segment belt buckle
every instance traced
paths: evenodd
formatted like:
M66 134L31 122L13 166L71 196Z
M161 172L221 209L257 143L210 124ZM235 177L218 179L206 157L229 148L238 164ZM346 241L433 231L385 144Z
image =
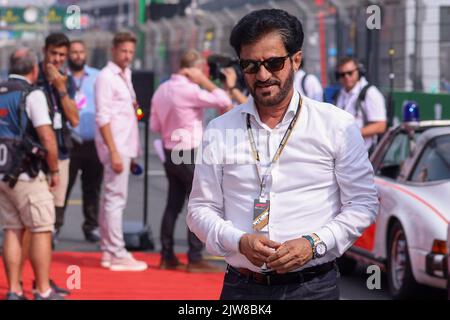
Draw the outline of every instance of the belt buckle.
M263 279L265 279L265 281L264 281L266 285L271 286L271 275L272 275L271 271L265 271L267 272L262 272Z
M270 272L263 272L259 275L263 278L260 279L264 279L264 281L260 281L264 284L268 286L269 286L273 283L272 282L270 279L272 276Z
M269 277L270 276L264 273L252 272L250 276L251 279L256 283L263 285L268 285L268 283L270 283Z

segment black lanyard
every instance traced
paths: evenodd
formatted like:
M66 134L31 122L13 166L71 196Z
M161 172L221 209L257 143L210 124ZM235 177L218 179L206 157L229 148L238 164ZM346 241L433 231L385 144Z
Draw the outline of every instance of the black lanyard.
M50 98L51 102L53 106L52 107L54 113L56 112L60 112L58 111L59 107L58 102L56 97L55 96L53 87L46 79L45 81L45 86Z
M247 130L249 134L249 141L252 149L252 153L255 160L259 177L261 182L260 191L260 198L265 198L267 180L270 175L274 165L278 160L283 150L287 143L295 125L298 119L302 103L302 99L299 95L299 102L297 110L286 131L271 162L264 175L261 175L260 164L260 158L255 141L251 126L250 119L250 114L247 114Z

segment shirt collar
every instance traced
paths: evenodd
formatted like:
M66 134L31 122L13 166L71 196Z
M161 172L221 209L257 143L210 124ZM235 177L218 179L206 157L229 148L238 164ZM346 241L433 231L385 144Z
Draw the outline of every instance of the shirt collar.
M293 118L297 110L300 96L300 94L294 88L294 93L289 104L288 109L283 118L282 123L289 121ZM250 95L246 103L244 103L242 108L241 113L249 114L253 116L259 124L263 125L262 124L254 102L254 98Z
M174 73L174 74L171 75L171 79L173 80L182 81L189 82L189 80L186 76L179 74Z
M30 84L32 83L25 77L21 75L15 74L11 74L7 77L14 79L17 79L26 81L29 85Z
M118 65L111 61L109 61L107 65L107 66L114 74L118 74L122 73L122 70ZM127 67L124 71L126 76L128 77L131 73L131 70Z

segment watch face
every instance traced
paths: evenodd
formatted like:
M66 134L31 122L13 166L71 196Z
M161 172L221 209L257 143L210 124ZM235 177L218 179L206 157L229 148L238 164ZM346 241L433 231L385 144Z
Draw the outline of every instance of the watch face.
M318 257L320 257L324 256L327 250L325 243L321 242L316 245L316 253Z

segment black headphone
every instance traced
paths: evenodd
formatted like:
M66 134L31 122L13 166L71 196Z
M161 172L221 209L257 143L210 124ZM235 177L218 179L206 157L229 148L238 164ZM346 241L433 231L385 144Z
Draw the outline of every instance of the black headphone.
M365 77L366 73L366 71L365 67L363 63L359 62L357 65L358 67L358 71L359 77L358 75L358 80L362 78L360 77Z

